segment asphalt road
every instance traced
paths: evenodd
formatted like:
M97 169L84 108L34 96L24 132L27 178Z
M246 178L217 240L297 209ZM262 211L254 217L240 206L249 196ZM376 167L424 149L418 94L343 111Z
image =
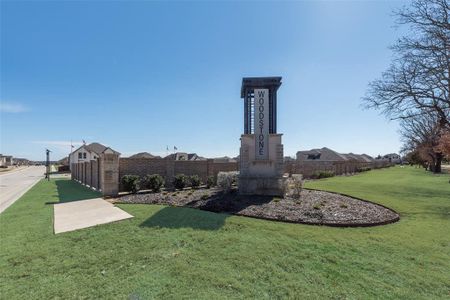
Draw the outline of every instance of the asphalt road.
M36 183L42 178L44 177L45 170L45 166L32 166L20 170L12 171L0 174L0 213L2 212L12 204L18 199Z

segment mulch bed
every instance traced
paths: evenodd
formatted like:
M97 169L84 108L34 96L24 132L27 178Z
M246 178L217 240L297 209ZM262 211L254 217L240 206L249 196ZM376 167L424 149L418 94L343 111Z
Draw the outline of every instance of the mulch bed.
M196 189L170 192L130 194L119 197L114 201L120 203L159 204L193 208L220 213L226 213L250 217L295 223L349 227L382 225L398 221L400 216L389 208L370 202L339 194L322 191L303 189L300 199L270 197L266 196L240 196L235 189L226 194L217 189Z

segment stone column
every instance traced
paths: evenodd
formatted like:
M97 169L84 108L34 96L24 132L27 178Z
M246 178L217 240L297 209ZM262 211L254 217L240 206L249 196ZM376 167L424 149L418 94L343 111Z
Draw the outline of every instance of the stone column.
M100 183L101 189L103 196L117 196L119 191L119 155L113 151L108 148L105 152L101 154L100 158L101 164L101 170Z
M72 162L71 164L70 170L71 172L71 179L74 180L75 178L74 164Z
M84 166L84 162L82 162L80 163L81 177L81 183L84 184L85 184L85 177Z

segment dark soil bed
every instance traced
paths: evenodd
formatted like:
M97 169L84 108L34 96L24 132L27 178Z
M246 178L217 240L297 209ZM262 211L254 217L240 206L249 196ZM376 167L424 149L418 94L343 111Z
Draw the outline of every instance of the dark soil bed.
M216 189L196 189L171 192L149 193L122 195L114 202L125 203L160 204L195 208L212 212L225 213L272 220L297 223L337 226L371 226L391 223L399 220L399 215L392 210L377 204L339 194L314 190L303 190L300 199L281 198L264 196L240 196L235 189L231 193L225 194Z

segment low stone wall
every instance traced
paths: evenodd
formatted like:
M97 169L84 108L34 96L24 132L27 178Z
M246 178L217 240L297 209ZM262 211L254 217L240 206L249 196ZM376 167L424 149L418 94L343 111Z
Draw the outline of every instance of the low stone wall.
M284 173L295 174L302 174L304 178L310 178L314 173L322 171L330 171L337 175L352 174L358 172L362 169L367 168L375 169L387 167L394 165L387 161L379 161L369 162L347 161L293 161L285 162L284 169Z
M97 160L93 160L89 162L77 163L72 164L71 173L73 179L93 189L100 191L106 196L115 196L120 189L120 179L125 175L137 175L142 177L149 174L158 174L164 177L166 182L166 186L170 187L175 175L180 174L184 174L188 176L198 175L205 184L209 176L217 176L218 172L239 171L238 162L216 162L212 159L197 161L177 161L161 159L135 158L120 158L115 154L104 154ZM387 161L381 161L367 162L347 161L343 162L329 161L292 161L284 163L284 173L295 174L302 174L304 178L308 178L318 171L330 171L337 175L350 174L355 173L365 168L369 168L376 169L391 166L394 164Z
M121 178L125 175L137 175L142 177L151 174L158 174L164 177L166 182L166 186L170 187L174 176L178 174L184 174L188 176L198 175L204 183L209 176L217 176L218 173L222 171L238 171L238 162L215 162L212 159L195 161L177 161L161 159L145 158L120 158L119 163L119 178Z
M159 174L164 177L168 176L167 175L167 161L160 159L151 159L139 158L135 159L129 158L119 158L119 178L121 178L125 175L135 175L144 176L148 174ZM150 170L153 173L149 173Z

